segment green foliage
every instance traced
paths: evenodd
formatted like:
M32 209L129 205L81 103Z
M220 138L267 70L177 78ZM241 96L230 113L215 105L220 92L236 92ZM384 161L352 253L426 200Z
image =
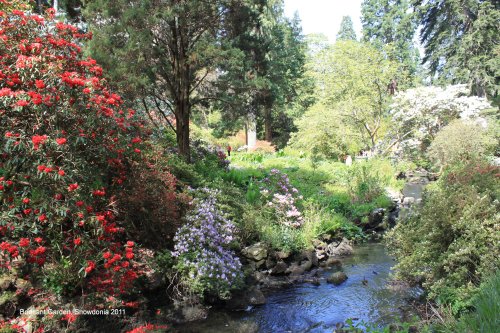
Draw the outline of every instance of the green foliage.
M310 247L313 240L318 238L323 235L337 235L340 228L348 224L348 222L346 218L340 214L336 214L327 207L323 207L315 203L307 203L304 210L305 222L302 228L301 237L301 242L304 247Z
M234 171L248 173L252 171L261 172L275 168L282 170L287 173L291 182L300 192L304 196L303 211L305 222L298 233L285 231L270 225L274 217L266 215L266 209L257 208L244 216L241 228L248 239L257 240L264 239L277 248L284 246L289 249L309 247L312 239L317 238L325 234L336 235L343 235L353 239L363 239L363 230L352 224L352 220L360 221L376 208L389 208L393 202L386 196L384 187L389 186L399 190L402 186L402 181L398 181L393 177L399 170L406 170L408 165L393 166L389 161L381 159L371 159L367 161L355 162L350 168L344 164L318 159L315 163L311 163L311 159L302 157L300 152L288 148L277 154L258 155L260 163L255 163L251 153L242 153L232 156L232 163L238 168ZM247 195L258 196L257 189L253 192L249 184ZM248 201L258 203L260 201L252 199ZM291 244L292 240L297 244Z
M172 269L175 263L175 261L170 250L164 250L158 252L155 257L156 264L160 272L165 273Z
M473 95L480 96L486 96L498 100L499 74L500 69L499 60L500 47L498 43L498 22L500 18L500 6L498 1L489 0L485 1L473 1L449 0L444 2L436 0L427 1L421 0L413 0L420 16L422 29L420 33L420 38L425 48L425 56L423 61L428 64L432 75L439 74L440 82L466 83L471 86Z
M371 43L381 50L385 47L385 51L389 58L397 62L399 68L397 76L398 89L404 89L415 85L416 78L419 60L419 55L418 50L414 44L413 39L418 25L416 15L411 9L411 0L398 1L394 0L364 0L361 9L362 15L361 19L363 27L363 40Z
M479 284L496 271L500 264L500 251L498 245L500 238L498 231L500 186L497 178L498 168L480 163L449 168L437 183L427 187L422 206L388 233L386 237L391 251L399 261L396 267L398 276L414 282L421 282L428 292L430 298L441 304L449 304L454 315L471 306L471 297L477 293Z
M348 183L349 191L352 197L352 201L355 203L366 203L372 201L376 198L384 193L384 190L381 186L380 178L377 172L372 170L368 164L362 163L355 163L349 171L348 176Z
M296 229L290 228L283 225L273 224L268 223L264 223L260 226L259 235L260 239L270 245L274 249L284 251L297 252L302 249L303 249L303 245L301 241L301 229Z
M472 121L455 120L439 131L426 153L436 166L441 167L459 163L464 164L476 159L484 158L484 154L491 153L497 142L491 137L493 133L489 132L479 124Z
M318 89L317 93L318 99L336 113L343 124L350 127L350 132L356 133L362 140L364 149L373 148L385 130L388 112L389 93L387 87L392 80L397 77L398 69L397 63L388 59L383 53L371 45L348 40L350 41L337 41L332 47L328 47L318 52L308 65L313 76L317 82Z
M496 274L481 284L477 295L472 300L472 304L473 310L469 313L464 314L460 319L449 326L443 329L443 332L450 333L464 333L473 332L484 333L495 332L500 326L500 274L498 270Z
M357 39L356 33L354 29L352 20L350 16L343 16L338 34L337 33L336 39L337 41L344 40L352 40L356 41Z
M299 151L304 151L313 158L324 158L336 160L342 160L342 157L349 154L353 155L361 150L364 146L362 139L358 132L353 130L350 126L343 121L339 110L328 107L323 104L314 104L296 123L298 131L292 135L288 145L293 148Z
M275 140L280 147L284 146L294 128L292 119L298 115L302 114L311 101L310 93L314 84L304 73L306 46L304 42L298 17L289 19L284 16L283 1L258 1L235 2L232 7L232 13L227 21L224 43L240 51L238 55L220 64L220 74L216 83L223 101L215 106L226 114L221 120L225 127L233 128L235 124L243 125L249 116L256 117L266 141Z

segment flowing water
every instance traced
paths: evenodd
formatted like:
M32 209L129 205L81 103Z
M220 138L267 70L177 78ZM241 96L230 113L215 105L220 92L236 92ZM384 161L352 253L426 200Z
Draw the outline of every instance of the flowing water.
M229 312L213 311L207 320L178 328L180 332L256 332L271 333L298 332L331 333L338 323L343 323L350 318L355 322L365 322L378 325L385 325L401 320L403 315L407 315L410 308L409 301L420 293L418 289L410 288L391 282L390 276L391 268L394 264L394 260L387 255L385 248L382 244L371 243L357 246L354 255L343 260L343 270L349 279L340 286L336 286L326 283L326 277L335 270L328 269L320 273L321 283L318 287L310 284L298 284L292 287L271 292L267 295L267 303L262 306L252 308L244 312Z

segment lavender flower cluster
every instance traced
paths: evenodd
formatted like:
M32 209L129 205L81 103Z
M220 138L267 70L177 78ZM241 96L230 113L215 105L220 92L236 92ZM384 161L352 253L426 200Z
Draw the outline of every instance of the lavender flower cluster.
M267 201L267 206L273 209L279 223L289 227L298 228L304 223L304 219L297 206L298 201L303 199L298 190L290 184L288 176L276 169L272 169L267 177L261 181L260 191L262 195Z
M217 191L204 188L202 192L204 199L194 199L192 203L194 208L186 215L187 223L178 230L174 238L175 246L172 255L178 259L177 268L186 274L194 291L202 295L205 291L216 293L222 297L227 296L230 290L241 278L241 264L234 252L227 248L234 239L233 235L235 231L235 227L233 223L224 217L216 205Z

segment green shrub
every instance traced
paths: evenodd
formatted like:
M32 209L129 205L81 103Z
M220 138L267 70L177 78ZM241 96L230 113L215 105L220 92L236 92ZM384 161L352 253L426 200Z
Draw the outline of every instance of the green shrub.
M302 246L306 248L311 246L313 240L327 234L331 235L335 234L346 221L345 217L339 214L335 214L326 208L314 203L308 203L305 207L304 214L305 222L301 230L300 230Z
M301 240L301 231L297 229L290 228L284 225L276 224L265 223L261 225L259 237L260 235L260 240L265 242L270 245L273 249L283 251L297 252L303 248L303 244Z
M361 163L354 163L348 173L348 186L352 199L353 203L368 203L385 192L382 186L383 182L380 177L378 172L371 169L369 164Z
M258 186L254 182L250 182L248 186L247 191L245 197L247 202L251 204L253 204L257 203L260 197L260 190Z
M453 314L458 314L471 305L471 298L478 292L478 285L500 267L500 234L498 230L500 205L499 200L498 167L479 164L447 169L445 173L437 183L427 187L421 208L399 224L391 231L386 236L391 251L399 261L396 266L397 276L413 282L421 282L428 292L430 298L441 304L450 304Z
M472 301L473 311L464 315L450 328L446 329L446 332L452 333L467 333L472 332L483 333L496 332L500 326L500 273L498 270L495 275L483 284L482 284L476 297Z
M436 166L441 168L451 164L462 163L466 163L476 159L484 155L492 150L496 143L491 133L477 123L472 121L456 120L440 130L431 144L427 152L428 157L433 161Z

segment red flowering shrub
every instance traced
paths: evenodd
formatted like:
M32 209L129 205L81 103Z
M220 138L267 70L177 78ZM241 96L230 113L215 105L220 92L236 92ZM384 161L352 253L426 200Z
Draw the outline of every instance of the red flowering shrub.
M123 108L121 97L109 91L102 76L102 70L93 59L83 57L80 44L91 36L81 33L73 26L14 10L10 15L0 10L0 270L10 270L16 265L17 271L28 275L34 281L43 277L47 285L61 293L70 293L84 289L115 293L125 292L137 275L134 269L134 242L126 242L124 226L117 217L116 199L127 184L131 166L139 164L144 143L142 138L142 124L136 121L133 110Z

